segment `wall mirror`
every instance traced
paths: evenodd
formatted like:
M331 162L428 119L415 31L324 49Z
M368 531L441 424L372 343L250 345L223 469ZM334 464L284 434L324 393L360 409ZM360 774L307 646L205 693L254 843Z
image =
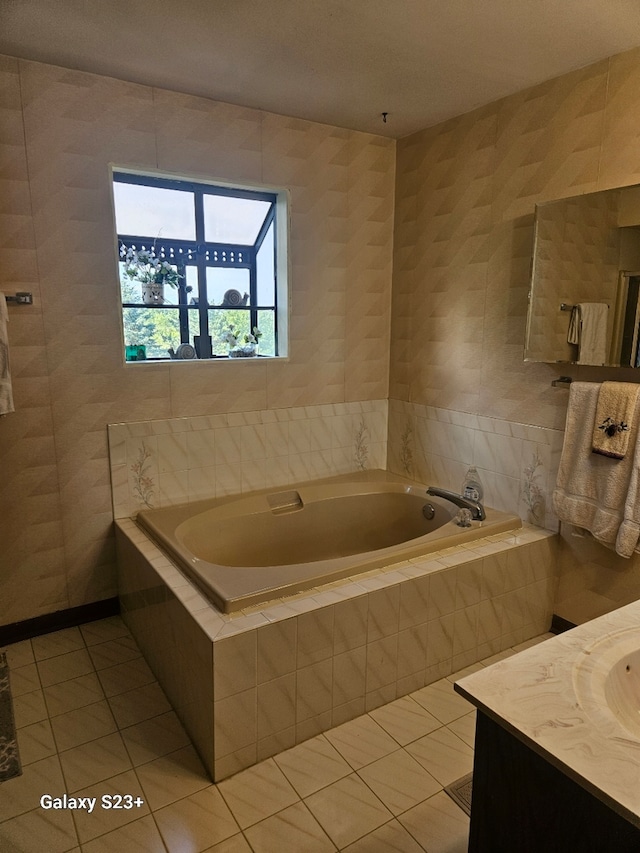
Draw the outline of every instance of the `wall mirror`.
M525 343L525 361L640 367L640 185L591 193L536 205L532 272Z

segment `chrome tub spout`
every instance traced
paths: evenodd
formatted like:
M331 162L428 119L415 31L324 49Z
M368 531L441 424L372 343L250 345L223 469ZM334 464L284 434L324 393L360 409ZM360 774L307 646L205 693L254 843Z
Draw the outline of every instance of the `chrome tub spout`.
M483 505L478 501L470 500L461 495L448 490L430 486L427 490L427 495L440 497L449 501L459 507L470 510L472 515L472 519L478 521L485 521L486 515Z

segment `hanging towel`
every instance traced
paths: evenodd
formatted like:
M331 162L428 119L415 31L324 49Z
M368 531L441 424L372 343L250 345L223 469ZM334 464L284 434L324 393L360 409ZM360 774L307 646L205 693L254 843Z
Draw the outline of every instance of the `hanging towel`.
M7 325L9 320L6 300L4 296L0 294L0 416L7 414L14 411L12 388L9 366L9 346Z
M637 474L637 444L640 398L638 394L628 433L629 452L620 461L592 452L593 431L600 388L598 383L575 382L571 383L565 431L565 435L556 485L553 495L553 506L559 519L588 531L599 541L611 548L615 548L622 556L629 556L629 542L633 537L635 513L631 510L628 499L632 476ZM618 538L622 523L628 518L629 523L622 533L620 544ZM635 487L640 497L640 481Z
M635 453L628 453L630 457L634 458L634 463L624 511L624 517L617 535L615 549L618 554L627 558L631 557L635 551L639 551L638 545L640 538L640 475L639 471L640 461L640 441L635 447Z
M629 447L630 428L632 423L640 386L632 383L614 382L604 382L600 387L593 430L592 445L593 452L616 459L623 459Z
M572 308L567 339L569 343L578 344L579 348L578 364L603 365L607 358L607 335L608 305L604 303L579 303Z
M580 329L581 313L579 305L574 305L571 311L567 340L571 344L579 345L580 341Z

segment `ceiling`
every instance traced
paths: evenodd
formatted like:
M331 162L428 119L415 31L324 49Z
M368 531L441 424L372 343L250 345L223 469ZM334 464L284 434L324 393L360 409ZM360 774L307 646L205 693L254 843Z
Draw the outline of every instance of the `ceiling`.
M0 53L70 67L339 126L399 138L532 85L640 45L640 3L636 0L179 0L0 0Z

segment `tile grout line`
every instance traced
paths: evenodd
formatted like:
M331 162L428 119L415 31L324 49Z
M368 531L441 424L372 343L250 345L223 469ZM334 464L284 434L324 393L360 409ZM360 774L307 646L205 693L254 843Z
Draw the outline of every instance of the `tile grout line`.
M37 645L35 650L32 640L28 640L28 647L29 652L24 656L23 660L27 660L31 657L30 663L23 663L19 666L10 664L10 669L17 671L28 666L35 664L34 671L37 677L37 683L39 686L20 695L31 695L37 693L41 693L43 698L44 706L47 715L45 719L35 722L47 722L51 731L52 740L55 751L52 755L46 757L52 758L55 756L60 773L65 785L67 785L67 778L60 760L60 756L72 749L77 748L74 746L60 751L59 746L59 741L56 736L51 722L57 718L76 711L104 702L109 710L116 728L111 734L118 734L124 746L126 756L130 765L129 769L121 772L132 772L141 791L143 792L146 800L147 795L138 772L140 767L143 767L161 758L167 758L178 753L187 747L181 747L168 753L157 755L137 765L134 764L134 756L131 751L131 748L122 736L122 732L147 721L156 719L164 715L166 711L158 712L128 725L122 726L118 721L112 707L110 700L117 696L121 696L140 688L134 687L121 693L117 693L110 697L106 696L102 682L100 678L100 672L112 669L125 664L130 663L135 660L145 660L137 648L138 654L133 658L127 658L108 664L110 665L97 670L95 659L89 650L92 648L98 648L107 644L116 642L125 638L131 639L130 634L126 633L118 636L107 639L103 639L99 642L88 644L84 632L80 631L83 644L79 647L60 652L59 654L44 658L36 659ZM342 779L350 777L355 777L360 783L364 784L366 788L375 799L391 816L391 817L377 828L379 829L395 820L411 835L410 830L401 823L399 819L400 817L413 809L425 803L432 798L442 793L445 787L427 769L424 765L408 752L407 748L424 738L446 729L454 739L467 749L472 749L468 743L450 726L457 723L473 712L473 706L469 705L469 709L459 714L446 723L441 720L433 710L414 699L413 694L407 694L407 698L411 698L415 701L417 706L427 714L434 718L438 723L437 727L425 733L413 738L405 743L401 743L397 737L377 720L373 715L378 709L378 707L360 716L362 718L366 717L383 731L396 745L394 749L376 758L372 758L356 768L341 750L341 746L326 738L327 743L331 746L345 763L349 769L348 773L314 791L306 796L299 794L295 786L287 774L286 770L275 760L277 756L272 756L264 761L272 760L278 769L294 792L296 797L295 803L302 803L308 813L312 818L332 844L335 844L322 825L308 806L307 801L312 795L324 790ZM439 790L433 793L416 803L401 811L396 814L376 792L360 773L364 769L377 761L400 752L407 754L413 758L434 780L440 786ZM45 693L46 687L54 687L60 684L82 677L73 675L45 687L42 683L41 666L46 671L46 662L74 652L83 650L87 652L92 668L90 672L84 674L92 674L96 676L103 694L103 698L65 711L60 714L52 714L50 708L50 704ZM153 824L161 840L164 847L168 850L170 849L165 840L156 817L156 813L166 807L190 798L201 791L212 789L218 790L222 798L233 819L235 825L238 829L238 833L227 837L231 838L238 834L242 835L251 849L254 850L245 831L251 827L241 828L234 812L232 804L227 800L224 794L220 789L220 783L213 783L207 778L207 784L203 787L170 800L170 802L163 805L156 809L151 808L150 803L146 802L147 806L149 810L149 814L132 820L118 826L110 828L91 839L100 838L115 830L119 829L145 817L152 816ZM458 673L454 673L444 677L414 692L417 693L421 690L425 690L437 684L442 684L443 689L449 682L453 691L453 682L462 676L464 669ZM291 804L282 808L270 815L263 817L250 826L256 826L290 808ZM35 809L28 809L25 811L0 821L0 825L29 813ZM73 824L78 844L82 846L78 829L78 825L74 814L71 815L74 817ZM357 838L350 841L349 844L353 844L365 837L375 830L370 830ZM99 735L89 741L76 745L83 746L94 741L98 740L106 735ZM154 685L159 684L154 677L154 681L141 686L146 688L150 683ZM528 640L526 644L521 644L522 648L535 644ZM398 731L402 730L402 722L398 722ZM466 818L463 811L456 805L457 810ZM97 782L83 787L92 787L101 782ZM511 649L511 653L515 653L519 650L515 647ZM398 699L386 704L391 706ZM316 736L325 737L326 732ZM482 662L478 663L482 666L489 665ZM417 838L415 838L416 843L422 847ZM540 639L544 639L547 635L542 635ZM106 779L101 781L106 783L110 780ZM350 721L341 725L349 725ZM203 773L206 778L206 774L203 769ZM384 704L381 708L387 707ZM400 697L401 700L406 697ZM29 762L32 764L36 762Z

